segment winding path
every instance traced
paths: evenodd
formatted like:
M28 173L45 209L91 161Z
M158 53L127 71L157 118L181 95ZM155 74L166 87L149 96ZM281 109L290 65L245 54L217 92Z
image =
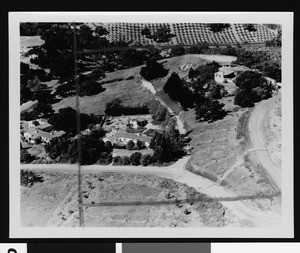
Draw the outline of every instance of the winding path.
M265 100L256 105L250 116L248 124L248 128L249 132L250 140L252 147L250 151L253 156L264 171L262 171L273 186L279 190L281 189L281 168L276 166L270 157L264 141L262 128L263 128L264 119L267 117L269 110L280 97L280 91L275 96L267 100Z

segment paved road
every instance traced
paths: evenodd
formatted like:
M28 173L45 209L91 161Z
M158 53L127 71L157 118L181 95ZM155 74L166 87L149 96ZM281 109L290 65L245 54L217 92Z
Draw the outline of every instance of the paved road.
M263 172L268 178L270 182L280 190L281 188L281 168L277 167L273 162L269 155L268 156L268 151L265 144L263 136L263 131L262 129L264 120L268 115L269 110L280 97L280 92L273 97L267 100L265 100L256 105L250 116L249 120L248 125L249 134L252 147L251 149L251 153L264 170Z

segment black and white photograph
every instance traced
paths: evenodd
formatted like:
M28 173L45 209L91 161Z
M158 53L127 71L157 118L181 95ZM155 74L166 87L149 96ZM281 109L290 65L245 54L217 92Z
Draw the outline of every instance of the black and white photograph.
M293 237L293 199L292 114L293 76L292 61L293 15L289 13L201 13L150 13L52 13L10 13L10 87L10 232L12 237L80 237L232 237Z

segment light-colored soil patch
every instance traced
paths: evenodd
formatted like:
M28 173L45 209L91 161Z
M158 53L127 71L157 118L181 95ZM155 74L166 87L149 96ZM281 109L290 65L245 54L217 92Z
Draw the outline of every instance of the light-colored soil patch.
M205 226L214 227L233 226L231 213L218 202L212 201L203 194L198 193L195 189L184 184L178 183L170 179L164 179L153 176L146 176L130 174L120 174L112 173L90 174L87 173L83 175L83 200L85 204L89 204L92 206L84 207L85 226L125 227L181 227L190 226L201 227ZM77 177L76 173L41 172L40 170L39 174L44 178L44 182L34 184L31 188L21 187L21 218L22 226L78 226L77 191Z

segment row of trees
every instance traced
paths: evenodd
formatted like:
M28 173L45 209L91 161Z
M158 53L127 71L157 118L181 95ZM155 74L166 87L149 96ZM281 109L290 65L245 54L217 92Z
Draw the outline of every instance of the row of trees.
M122 105L122 100L118 98L116 98L109 102L106 104L105 114L107 115L114 116L128 115L143 114L149 114L149 108L145 105L135 107L131 107Z

